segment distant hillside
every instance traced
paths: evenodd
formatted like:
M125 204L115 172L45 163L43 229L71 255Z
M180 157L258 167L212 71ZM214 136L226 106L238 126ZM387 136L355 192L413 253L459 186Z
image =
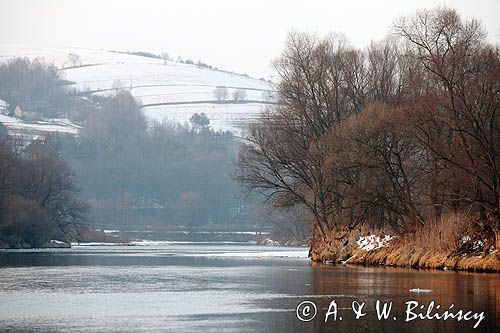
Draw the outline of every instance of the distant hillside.
M26 138L28 140L43 137L46 133L50 132L69 133L67 134L77 135L80 128L80 126L74 124L67 119L62 118L29 122L25 122L20 119L6 115L0 114L0 121L7 129L9 133Z
M271 83L246 76L190 64L164 60L141 55L79 48L40 48L6 45L0 45L0 61L6 61L11 58L25 56L32 59L40 56L57 66L68 83L68 87L89 94L108 94L118 89L127 89L144 105L143 112L149 119L161 121L187 122L193 113L205 112L210 119L212 128L232 131L239 135L252 120L258 116L266 105L272 102L275 88ZM225 87L225 98L216 98L214 92L219 87ZM237 103L234 98L240 99Z

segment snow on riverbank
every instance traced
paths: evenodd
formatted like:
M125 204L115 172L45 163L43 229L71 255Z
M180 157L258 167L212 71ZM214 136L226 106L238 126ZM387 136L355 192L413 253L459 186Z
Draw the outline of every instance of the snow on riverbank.
M367 236L363 236L358 239L357 242L358 245L360 250L369 251L375 250L380 248L387 247L390 240L391 240L395 237L394 236L386 235L382 237L374 235L371 235Z

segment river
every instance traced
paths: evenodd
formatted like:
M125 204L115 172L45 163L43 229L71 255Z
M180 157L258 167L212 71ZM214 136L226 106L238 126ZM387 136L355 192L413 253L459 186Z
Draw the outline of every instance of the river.
M0 250L0 332L284 332L496 332L500 326L500 279L498 275L444 271L369 267L314 265L308 261L306 248L259 246L254 244L218 243L148 242L133 246L75 246L70 249ZM469 317L483 313L484 317L474 330L477 319L416 319L408 321L406 311L409 301L415 301L427 308L431 301L441 305L441 312L454 305L450 311L471 311ZM391 312L387 319L377 319L376 300L388 304L392 302ZM306 303L297 311L297 306L304 301L309 301L314 303L316 316L308 322L297 319L297 312L303 320L309 320L314 308L310 303ZM353 307L358 310L364 301L361 312L366 314L356 319ZM336 308L336 315L331 314L325 324L325 316L329 307L332 312Z

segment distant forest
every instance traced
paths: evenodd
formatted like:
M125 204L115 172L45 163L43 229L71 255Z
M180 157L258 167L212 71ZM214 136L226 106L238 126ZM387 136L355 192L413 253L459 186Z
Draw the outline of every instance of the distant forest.
M56 68L39 59L16 58L0 65L0 98L8 102L11 115L16 105L40 100L50 104L50 113L41 115L48 118L55 116L68 117L83 127L78 136L53 133L45 138L28 142L23 138L8 137L4 125L0 126L1 163L0 216L1 240L14 246L39 246L53 237L64 240L80 238L78 226L89 225L97 228L128 227L140 229L146 226L161 226L174 225L189 228L198 226L254 223L255 214L249 214L249 201L242 196L240 186L232 177L240 143L230 132L216 132L211 130L208 118L203 114L194 114L190 125L148 122L141 113L139 102L126 90L119 90L108 96L80 96L66 87ZM82 205L70 215L54 217L53 208L40 198L38 190L27 189L28 181L49 191L61 191L69 202L77 201ZM64 177L64 188L61 182L58 176ZM16 217L22 211L27 213Z
M82 190L82 196L88 200L92 208L92 219L99 224L122 225L140 225L145 223L155 225L167 223L181 225L188 227L211 224L225 224L234 223L239 206L239 185L230 177L234 172L234 162L237 155L238 145L230 132L215 132L209 129L207 125L199 125L195 122L190 126L153 123L148 126L137 102L127 91L120 91L115 96L95 98L101 109L89 117L79 137L61 136L57 138L61 148L61 155L69 164L76 174Z

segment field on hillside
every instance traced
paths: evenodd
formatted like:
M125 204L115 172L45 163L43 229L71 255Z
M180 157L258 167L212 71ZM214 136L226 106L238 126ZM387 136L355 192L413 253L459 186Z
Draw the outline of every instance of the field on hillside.
M212 128L216 130L230 130L239 135L244 134L247 125L260 114L269 101L269 96L275 89L271 83L238 74L171 61L109 51L78 48L40 48L10 45L0 45L0 61L6 61L15 57L25 56L31 59L42 57L49 63L54 63L60 70L63 78L74 83L70 87L79 91L97 94L109 94L119 89L127 89L142 102L144 114L151 120L187 123L193 113L205 112L210 119ZM228 96L225 103L217 103L213 90L221 86L227 87ZM233 103L233 93L237 90L245 90L247 103ZM69 59L68 54L78 54L81 60L74 66Z

